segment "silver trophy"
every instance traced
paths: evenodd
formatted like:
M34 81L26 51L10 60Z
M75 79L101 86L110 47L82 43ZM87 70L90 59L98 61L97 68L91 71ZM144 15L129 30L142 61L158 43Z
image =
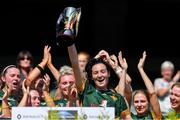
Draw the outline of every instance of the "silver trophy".
M81 8L67 7L66 7L60 15L57 21L56 26L56 34L57 44L59 45L60 43L64 44L68 46L72 45L75 41L75 37L76 38L78 33L79 23L81 15Z

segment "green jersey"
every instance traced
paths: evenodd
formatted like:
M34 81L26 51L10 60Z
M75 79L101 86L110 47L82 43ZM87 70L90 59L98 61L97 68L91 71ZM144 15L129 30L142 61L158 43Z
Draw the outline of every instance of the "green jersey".
M165 115L165 120L172 120L170 119L176 120L180 120L180 113L177 113L173 110L171 110L167 115L166 117Z
M54 102L57 107L66 107L67 101L68 100L62 99L58 100L55 100Z
M8 103L10 108L14 106L17 106L18 105L18 101L13 98L15 97L10 96L8 99ZM3 90L0 90L0 114L2 114L2 99L4 94Z
M57 107L66 107L67 105L67 101L68 103L67 99L63 98L59 99L56 99L55 96L56 90L55 89L51 91L50 94L53 99L54 102ZM75 102L73 105L73 107L76 107L77 106Z
M149 112L144 116L139 116L132 113L131 114L132 119L135 120L153 120L153 116L152 116L151 112Z
M80 94L80 98L82 102L82 106L89 107L114 107L115 109L115 116L119 118L120 116L121 118L122 112L128 111L127 110L127 106L123 96L119 95L121 94L116 93L109 89L105 91L100 91L96 89L95 88L95 87L87 82L86 83L85 88L82 94Z

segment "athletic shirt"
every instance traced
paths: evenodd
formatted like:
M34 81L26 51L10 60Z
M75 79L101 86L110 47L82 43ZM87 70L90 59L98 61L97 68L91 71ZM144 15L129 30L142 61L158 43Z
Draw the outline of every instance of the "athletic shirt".
M62 99L58 100L54 100L55 105L58 107L66 107L67 101L68 100Z
M167 115L166 117L165 115L165 120L180 120L180 113L177 113L173 110L171 110Z
M153 120L153 116L151 112L149 112L144 116L139 116L132 113L131 114L132 119L135 120Z
M119 94L112 91L112 90L100 91L96 89L95 88L95 87L87 82L86 83L85 88L82 94L80 94L80 98L82 102L82 106L87 107L114 107L115 109L115 117L117 118L121 118L121 116L124 111L125 114L127 110L127 106L123 96Z
M60 107L66 107L68 101L67 100L62 98L63 99L59 99L59 100L55 98L56 89L55 89L50 92L51 99L52 97L55 104L55 106ZM72 107L76 107L77 105L74 103Z
M11 96L9 96L8 99L8 103L10 108L11 108L18 105L18 101L16 100ZM3 90L0 90L0 114L2 114L2 99L4 94Z

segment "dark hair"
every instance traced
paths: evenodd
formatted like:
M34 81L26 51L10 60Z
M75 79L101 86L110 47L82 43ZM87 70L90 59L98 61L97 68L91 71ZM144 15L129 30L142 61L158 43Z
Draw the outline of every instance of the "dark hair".
M177 82L173 84L171 88L172 90L175 86L180 88L180 82Z
M23 50L19 52L16 59L16 63L19 68L20 61L23 57L24 59L24 56L27 56L31 62L31 68L33 65L33 57L31 53L27 50Z
M87 79L88 79L90 84L95 85L94 80L92 78L92 67L97 64L101 63L105 65L107 69L107 71L111 73L112 72L112 68L108 65L110 64L107 64L104 60L100 58L98 59L93 58L89 60L85 68L85 70L87 74ZM108 84L108 87L113 87L110 85L114 84L112 80L110 80Z

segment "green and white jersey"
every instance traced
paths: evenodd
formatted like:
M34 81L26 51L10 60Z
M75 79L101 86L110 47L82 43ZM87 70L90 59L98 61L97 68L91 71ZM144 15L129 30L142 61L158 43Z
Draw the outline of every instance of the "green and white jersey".
M67 101L68 100L62 99L58 100L54 100L55 106L60 107L66 107Z
M95 87L87 82L86 83L85 88L83 92L80 96L80 98L82 102L82 106L87 107L114 107L115 109L115 115L117 119L117 117L120 118L122 114L122 112L128 111L127 110L127 106L123 96L109 89L106 91L100 91L96 89L95 88Z
M11 96L8 98L8 103L10 108L14 106L17 106L18 105L18 101L16 100ZM4 93L1 89L0 91L0 115L2 112L2 100Z

